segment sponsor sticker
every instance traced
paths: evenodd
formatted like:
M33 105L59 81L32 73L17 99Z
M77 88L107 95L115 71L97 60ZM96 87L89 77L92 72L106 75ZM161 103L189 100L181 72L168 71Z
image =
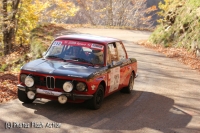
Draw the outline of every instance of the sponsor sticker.
M95 90L95 87L97 86L93 85L91 86L92 90Z
M95 49L103 50L104 46L102 45L89 42L84 42L72 40L57 40L53 42L53 46L67 45L80 46L87 47Z
M111 71L109 75L110 85L109 93L110 92L112 92L118 89L120 81L120 67L116 67L116 68L111 69Z
M93 44L92 43L91 48L95 48L98 49L103 50L103 46L98 44Z

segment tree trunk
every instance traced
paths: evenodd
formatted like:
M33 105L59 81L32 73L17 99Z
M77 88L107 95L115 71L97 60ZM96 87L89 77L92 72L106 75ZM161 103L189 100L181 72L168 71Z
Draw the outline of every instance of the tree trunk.
M2 27L3 35L4 53L4 55L6 55L10 53L14 44L15 38L15 34L16 20L16 16L18 7L20 0L12 0L11 11L9 12L10 14L8 15L8 0L4 0L2 1L3 9L3 23ZM12 17L7 17L10 16Z
M108 15L109 20L108 23L109 26L113 26L113 11L112 7L113 3L112 5L112 0L109 0L109 4Z
M85 10L87 9L87 6L86 1L79 1L79 5L82 6L85 11L85 14L88 19L90 22L90 24L95 25L94 21L93 20L91 14L90 16L90 11Z
M4 55L7 55L9 51L9 46L7 40L8 36L7 29L7 20L8 22L7 17L8 16L7 9L7 0L3 0L2 2L3 8L3 23L2 27L3 33L3 37L4 51Z

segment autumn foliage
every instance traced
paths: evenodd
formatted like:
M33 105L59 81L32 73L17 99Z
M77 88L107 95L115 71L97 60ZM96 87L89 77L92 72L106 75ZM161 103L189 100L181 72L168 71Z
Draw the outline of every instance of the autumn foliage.
M200 8L200 1L198 0L164 0L164 3L160 3L158 7L162 10L158 14L162 17L159 21L160 25L158 25L156 29L153 33L150 38L150 41L155 44L159 44L166 47L175 47L184 48L192 52L199 52L197 51L200 47L200 36L199 32L200 26L199 20L200 22L200 12L199 14Z
M150 13L156 10L157 10L156 6L153 6L149 8L146 7L146 0L83 0L76 0L79 7L79 11L77 13L74 17L70 17L67 22L71 23L72 22L81 24L88 23L94 25L114 26L127 27L141 29L148 29L152 28L153 25L151 15L153 15L148 13Z
M3 45L0 50L3 49L4 53L4 56L5 55L9 54L12 50L12 46L15 45L29 44L30 32L33 29L40 23L51 22L61 22L61 20L65 19L69 16L71 16L75 15L76 11L78 10L72 2L70 2L62 0L30 0L3 0L0 4L0 8L2 9L0 13L0 25L3 29L2 33L0 35L0 39L4 41L1 42Z

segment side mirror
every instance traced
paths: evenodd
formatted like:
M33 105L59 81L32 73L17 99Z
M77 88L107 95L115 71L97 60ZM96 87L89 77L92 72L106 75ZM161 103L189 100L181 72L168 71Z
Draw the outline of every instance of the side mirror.
M112 66L116 66L117 61L116 63L116 61L112 61Z
M46 52L43 52L42 54L43 58L46 54Z
M108 68L110 68L117 65L117 62L116 61L112 61L111 64L108 65Z

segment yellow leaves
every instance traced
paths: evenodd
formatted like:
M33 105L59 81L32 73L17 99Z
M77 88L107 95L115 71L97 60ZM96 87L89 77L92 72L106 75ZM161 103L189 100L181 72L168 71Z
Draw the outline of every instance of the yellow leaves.
M158 9L157 8L157 7L155 5L149 8L153 11Z
M87 12L89 9L90 11L90 7L86 7Z
M107 8L104 8L100 9L94 11L96 12L104 12L108 9Z
M145 10L146 13L150 13L157 10L157 8L154 4L154 6L152 6Z
M18 27L16 41L19 43L28 43L29 39L28 41L30 31L37 26L38 22L55 22L60 19L59 23L64 17L64 19L68 16L74 16L75 14L78 10L73 3L69 2L66 2L62 0L42 0L44 1L38 0L23 0L20 2L22 2L19 9L18 18L19 19L18 23Z
M39 0L35 0L33 3L32 0L24 0L20 1L22 2L19 8L18 17L18 28L17 33L16 42L21 43L28 43L29 40L26 39L29 38L29 34L32 29L36 27L37 23L38 22L40 13L47 7L47 4L45 3L40 2Z
M76 7L73 3L64 1L62 0L52 0L50 1L49 2L49 6L43 13L44 15L42 19L41 17L41 21L54 22L65 22L66 18L69 16L74 16L79 9L79 8Z
M170 10L175 6L178 4L175 4L180 2L180 0L164 0L164 3L160 2L159 3L158 5L159 9L160 9L164 12L161 12L157 13L161 16L165 16L163 15Z
M100 15L101 20L102 19L106 17L105 13L104 15L102 14L100 14Z

